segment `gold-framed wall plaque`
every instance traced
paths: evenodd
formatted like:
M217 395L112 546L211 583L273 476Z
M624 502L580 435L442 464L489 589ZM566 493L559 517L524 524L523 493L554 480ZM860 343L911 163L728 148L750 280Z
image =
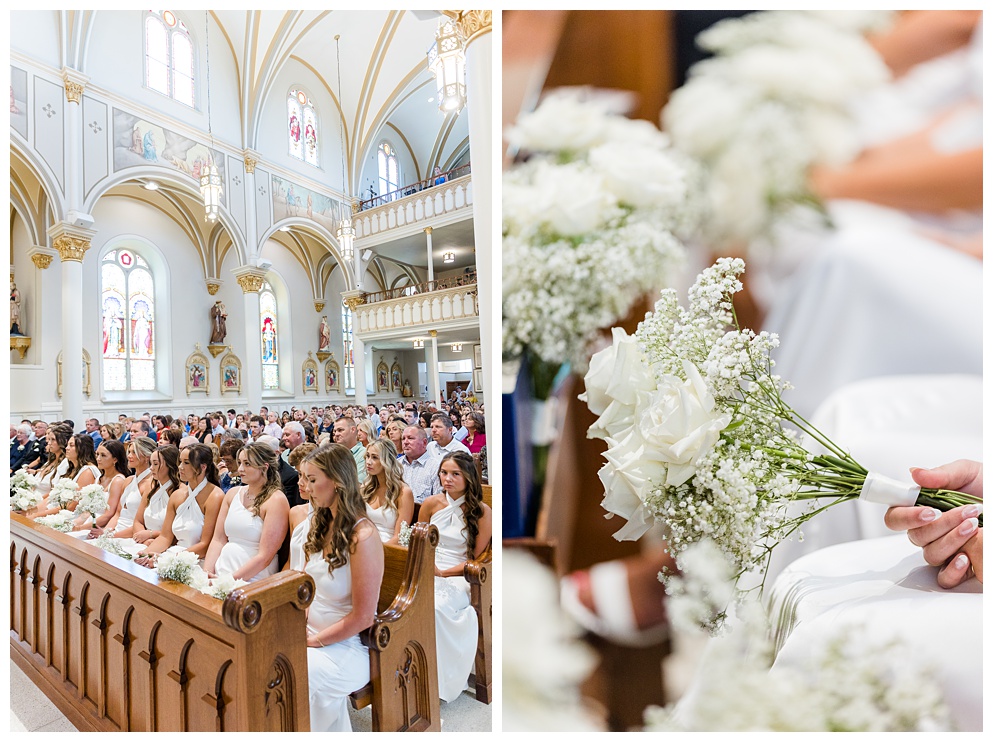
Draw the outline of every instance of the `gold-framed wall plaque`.
M333 352L330 359L324 365L324 372L325 386L328 393L341 391L341 368L334 358Z
M313 358L312 351L308 351L308 358L304 362L302 366L302 371L303 389L304 393L312 392L316 394L319 393L318 370L317 362Z
M229 352L222 357L220 362L221 376L221 386L220 390L222 395L227 393L240 394L242 389L242 362L231 352Z
M82 353L83 360L82 383L82 389L87 398L91 396L91 360L87 351L83 348ZM57 395L60 399L63 393L63 351L60 351L57 357Z
M391 391L394 392L398 392L402 390L402 369L398 361L396 355L390 371Z
M382 358L377 366L377 371L376 375L377 379L377 393L389 393L390 389L389 384L389 368L385 361Z
M200 343L195 343L195 350L186 360L185 366L186 372L186 389L187 395L195 392L209 395L209 373L210 363L208 357L202 352Z

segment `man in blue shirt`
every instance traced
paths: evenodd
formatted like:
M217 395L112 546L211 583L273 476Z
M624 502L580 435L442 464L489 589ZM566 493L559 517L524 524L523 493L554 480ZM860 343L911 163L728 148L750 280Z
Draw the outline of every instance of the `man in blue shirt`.
M99 420L95 418L89 418L85 423L86 433L93 439L94 445L94 451L103 441L102 437L99 431L100 425Z

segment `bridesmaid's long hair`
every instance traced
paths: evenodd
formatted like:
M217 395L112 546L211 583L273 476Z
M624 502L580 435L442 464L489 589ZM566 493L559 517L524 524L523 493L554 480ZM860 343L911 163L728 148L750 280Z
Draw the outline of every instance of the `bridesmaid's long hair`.
M127 460L126 448L123 443L115 439L102 441L101 446L113 457L115 464L115 471L125 477L129 477L131 473Z
M171 483L170 491L174 494L181 485L178 468L179 462L179 449L173 446L159 446L153 454L158 455L167 468L169 479ZM146 505L150 502L155 493L163 486L157 478L153 476L153 483L148 493Z
M74 476L81 471L88 465L96 466L95 451L93 439L86 433L72 435L72 439L76 450L77 463L71 461L66 476L70 478Z
M483 498L481 481L472 456L464 451L455 451L445 455L439 465L439 478L440 476L440 467L447 461L453 461L459 467L466 483L464 509L466 525L467 559L473 559L479 530L479 521L483 515Z
M398 460L398 454L392 441L385 439L371 440L366 450L366 455L373 450L379 455L384 469L382 476L385 481L386 489L385 506L394 512L398 512L398 503L404 483L402 466ZM379 475L368 473L362 487L362 496L367 503L371 502L380 486Z
M365 502L360 495L356 462L349 449L340 444L331 443L321 446L302 462L314 466L335 483L337 499L337 516L333 515L332 509L315 506L310 528L304 548L305 558L309 560L310 555L328 550L325 559L330 574L334 569L347 565L348 554L352 552L352 538L356 523L365 516Z
M278 456L268 444L255 442L246 445L238 451L239 458L244 453L247 465L257 468L266 467L266 481L263 485L261 492L256 496L250 508L255 516L260 516L261 508L273 493L283 491L280 477Z
M204 444L195 444L187 447L188 452L188 461L193 468L198 471L205 466L205 476L208 483L215 486L220 486L220 480L217 467L214 461L213 453L209 447Z
M65 450L68 444L69 439L74 435L71 427L61 424L53 424L47 432L51 432L55 438L59 450L51 454L43 467L39 470L39 477L44 477L50 472L54 472L65 458Z

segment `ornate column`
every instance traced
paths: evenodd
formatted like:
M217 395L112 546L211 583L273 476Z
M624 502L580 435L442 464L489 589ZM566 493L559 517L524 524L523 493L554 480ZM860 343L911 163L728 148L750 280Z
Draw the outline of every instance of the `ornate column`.
M365 346L357 331L355 314L356 308L364 303L363 293L361 289L342 292L342 299L352 313L353 364L355 404L365 406L367 402Z
M259 254L261 247L258 243L257 210L256 199L258 195L255 174L256 166L261 158L260 154L252 150L245 150L244 155L245 177L246 220L245 229L247 248L246 253L250 260Z
M440 410L440 380L438 368L439 361L438 356L437 330L430 330L430 342L426 349L426 359L428 382L428 396L429 400L433 400Z
M433 243L432 232L433 228L429 226L424 228L424 232L426 236L428 282L434 282L433 254Z
M244 329L246 341L246 356L244 364L245 386L248 408L256 412L262 405L262 392L261 345L259 333L258 319L260 315L259 293L263 284L267 271L253 266L245 266L231 270L243 290L244 308Z
M95 232L61 221L49 228L48 234L62 262L62 283L61 288L63 373L62 418L73 420L78 429L82 429L83 415L83 391L82 384L83 366L82 347L83 327L83 311L82 260L90 245Z
M498 345L501 312L497 311L492 285L488 279L501 269L493 260L493 203L492 182L494 173L492 125L492 10L464 10L458 20L465 42L466 64L466 89L472 173L474 232L476 257L478 304L482 358L483 393L487 402L487 423L494 424L499 414L499 391L495 385L497 378L491 374L491 367L495 366L493 355ZM500 462L500 436L493 436L487 443L489 462ZM489 466L489 483L496 484L500 466Z
M81 101L84 88L89 78L85 75L71 68L63 67L61 71L67 102L74 105L66 105L66 155L65 159L66 177L66 202L70 210L80 208L83 202L84 179L82 170L83 164L83 129ZM73 218L73 211L68 211L67 220L77 226L91 227L93 220L87 215L80 215L85 219Z

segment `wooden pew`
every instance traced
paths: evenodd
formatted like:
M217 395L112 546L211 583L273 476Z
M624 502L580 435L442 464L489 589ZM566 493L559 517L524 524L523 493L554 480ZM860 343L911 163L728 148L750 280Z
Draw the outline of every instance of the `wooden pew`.
M222 602L175 582L159 580L154 572L108 553L99 548L10 513L10 651L12 659L80 731L310 731L306 645L306 609L314 597L314 582L301 572L283 572L238 589Z
M471 603L477 614L478 622L478 634L474 676L469 683L474 684L476 700L489 705L492 701L492 664L493 660L492 639L492 542L479 559L466 561L463 573L470 586ZM486 505L492 508L492 485L483 485L483 499Z
M434 555L439 539L438 528L426 523L414 523L408 548L385 545L385 568L375 623L361 634L362 642L370 648L371 683L350 695L351 705L357 710L372 704L372 731L441 731L435 624L434 579Z

